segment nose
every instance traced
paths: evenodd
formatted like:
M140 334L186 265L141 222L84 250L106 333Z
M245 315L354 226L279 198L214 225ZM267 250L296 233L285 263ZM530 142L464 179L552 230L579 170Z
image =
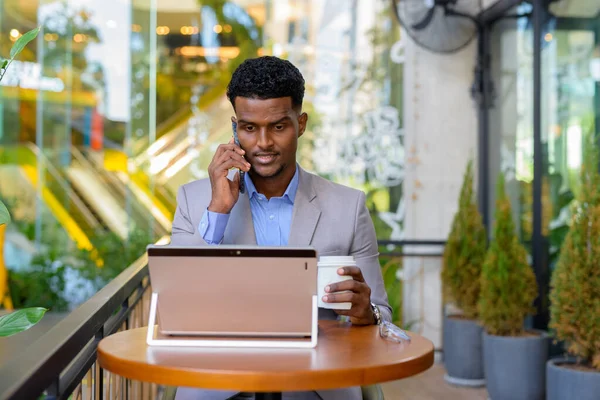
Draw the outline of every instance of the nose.
M273 147L273 140L268 128L264 127L262 127L259 132L257 146L262 150L267 150Z

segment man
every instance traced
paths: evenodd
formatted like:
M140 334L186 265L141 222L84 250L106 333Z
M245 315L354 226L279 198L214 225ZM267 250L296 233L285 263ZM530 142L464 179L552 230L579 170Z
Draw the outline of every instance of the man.
M333 183L303 170L296 162L297 141L305 131L308 117L302 110L304 91L304 80L299 70L287 61L268 56L244 61L233 74L227 93L235 113L232 122L237 124L239 146L232 140L219 146L208 168L209 179L195 181L180 187L177 197L177 207L173 222L171 244L176 245L203 245L240 244L272 246L313 246L320 255L353 255L358 266L341 268L340 273L354 278L331 286L323 301L331 303L352 302L352 309L343 311L319 309L319 319L336 319L339 315L348 316L353 325L368 325L391 319L391 309L388 303L379 263L377 243L374 227L366 206L364 192ZM284 397L307 399L361 399L360 387L330 391L310 392L284 394ZM231 168L244 172L244 193L240 193L240 174L236 173L232 179L228 178ZM177 391L183 397L184 389Z

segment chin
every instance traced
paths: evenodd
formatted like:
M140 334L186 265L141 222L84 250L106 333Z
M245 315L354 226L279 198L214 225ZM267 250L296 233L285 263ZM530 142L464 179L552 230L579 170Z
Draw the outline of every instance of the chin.
M278 176L284 171L285 167L286 166L280 165L276 166L259 166L257 169L254 165L252 168L256 175L257 175L262 178L266 179L270 178L274 178Z

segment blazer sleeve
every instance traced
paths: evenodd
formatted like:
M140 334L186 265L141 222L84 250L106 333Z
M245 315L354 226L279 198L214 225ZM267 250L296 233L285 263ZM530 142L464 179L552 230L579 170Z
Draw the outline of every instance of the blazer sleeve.
M195 246L208 245L201 237L198 230L198 227L193 224L190 214L185 185L182 185L178 190L177 197L176 195L177 204L172 225L171 245L178 246Z
M379 261L379 254L376 234L373 222L366 206L366 196L362 191L358 197L353 239L350 254L354 256L357 263L362 272L364 279L371 289L371 301L375 304L379 306L383 320L392 321L392 310L389 304Z

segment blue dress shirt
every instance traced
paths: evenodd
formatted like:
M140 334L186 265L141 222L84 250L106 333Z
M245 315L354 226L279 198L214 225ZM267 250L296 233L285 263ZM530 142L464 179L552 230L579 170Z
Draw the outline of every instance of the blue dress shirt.
M292 220L294 202L298 186L298 169L296 165L296 171L283 196L268 199L257 191L248 173L244 175L245 182L249 199L257 244L263 246L287 246ZM229 214L214 213L206 209L199 225L199 231L204 240L209 244L218 244L222 241L229 218Z

